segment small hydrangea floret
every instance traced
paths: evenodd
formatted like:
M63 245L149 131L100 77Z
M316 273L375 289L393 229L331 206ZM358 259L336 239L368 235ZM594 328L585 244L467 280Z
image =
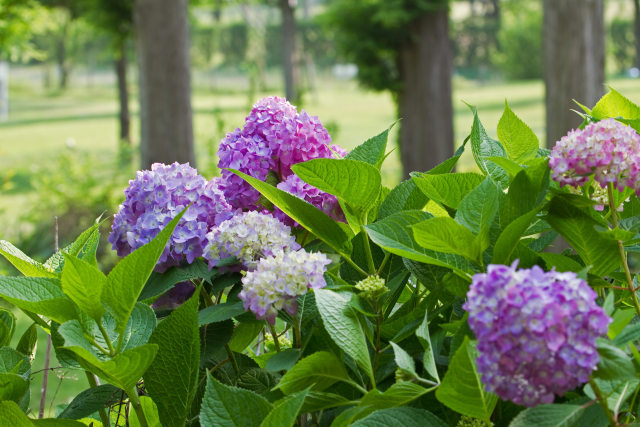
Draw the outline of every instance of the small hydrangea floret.
M387 287L385 285L385 280L377 275L373 275L361 280L355 284L355 288L362 292L362 296L369 299L373 299L384 293L388 291Z
M510 266L489 264L487 273L476 274L473 278L464 308L469 314L469 324L478 341L478 370L487 389L504 399L529 407L553 402L555 395L561 395L587 381L599 360L595 342L596 338L606 333L611 320L595 302L596 294L586 283L572 272L545 272L539 267L517 270L517 262Z
M242 281L244 289L237 295L243 302L245 310L251 310L258 319L265 319L274 325L278 311L284 309L292 316L296 314L298 309L297 298L306 293L309 288L319 289L327 286L323 275L330 261L325 254L319 253L311 253L299 248L299 250L286 252L281 251L272 256L260 259L255 270L247 272Z

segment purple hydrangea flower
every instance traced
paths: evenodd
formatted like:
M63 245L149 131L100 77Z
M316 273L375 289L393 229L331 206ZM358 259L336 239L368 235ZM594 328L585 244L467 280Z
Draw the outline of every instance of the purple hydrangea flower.
M297 175L290 175L286 180L279 183L276 187L287 192L313 205L335 220L346 222L345 218L336 196L324 192L303 181ZM286 224L292 226L297 226L298 224L281 210L277 206L274 210L274 216L282 221Z
M640 136L634 129L619 122L614 119L607 119L586 126L583 130L576 129L571 131L557 142L550 155L549 165L552 170L552 178L563 186L568 185L575 187L581 186L588 181L590 174L604 189L611 182L620 192L626 187L633 188L640 196Z
M244 287L238 295L243 302L245 310L251 310L258 319L266 319L273 325L279 310L284 309L292 316L296 314L298 309L297 302L298 296L305 294L308 288L322 288L326 286L324 275L325 270L330 261L324 254L307 252L303 249L288 252L278 251L275 255L260 259L255 270L247 272L242 281Z
M232 256L237 257L245 269L252 269L255 265L259 258L270 256L279 251L296 250L301 247L291 234L291 228L269 214L250 211L236 215L213 228L206 236L207 242L204 252L204 256L212 267L216 265L220 259Z
M119 256L124 256L152 240L172 219L190 203L192 204L178 224L158 262L156 270L161 272L172 266L178 265L184 260L191 264L195 258L202 256L206 233L211 227L231 217L232 209L226 201L217 180L208 181L187 164L174 163L170 165L155 163L150 170L138 171L135 180L129 180L129 186L125 191L125 201L121 204L113 222L112 231L108 239Z
M475 274L463 309L469 312L469 324L478 339L478 369L488 390L507 400L529 407L553 402L554 394L559 395L586 382L599 359L595 343L596 338L606 333L611 320L595 302L596 294L586 283L572 272L545 272L539 267L517 270L517 260L512 266L489 265L487 273Z

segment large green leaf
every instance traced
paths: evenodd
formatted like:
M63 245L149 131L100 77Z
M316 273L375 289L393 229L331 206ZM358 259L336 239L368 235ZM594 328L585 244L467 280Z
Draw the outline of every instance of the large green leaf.
M640 119L640 107L629 100L614 89L610 88L610 91L601 98L592 109L591 115L598 120L606 118L621 118L634 120L636 119Z
M484 179L482 175L471 172L459 173L434 174L424 173L413 173L412 178L414 182L423 193L430 199L438 203L449 207L456 210L463 198L473 189L482 183Z
M65 254L65 260L61 278L61 287L63 291L71 300L75 302L82 311L86 313L95 320L99 322L105 312L100 296L108 278L96 267L87 262L73 256Z
M228 169L232 172L236 174L245 180L257 190L266 198L302 226L324 242L337 252L341 254L347 255L351 253L350 235L333 220L317 208L297 197L243 173L232 169Z
M400 407L378 410L352 424L353 427L371 427L394 426L414 426L437 427L448 427L446 423L427 410L410 407Z
M415 241L413 233L412 226L416 224L432 218L432 215L426 212L417 211L405 211L391 215L384 219L366 226L370 239L379 246L391 253L413 260L429 264L450 268L463 275L471 269L470 265L462 256L432 251L421 246Z
M518 244L523 235L535 218L540 208L536 208L524 214L507 225L499 236L494 246L492 262L495 264L509 264L514 260L514 256L517 252Z
M313 391L322 391L330 387L337 382L348 382L352 381L346 371L344 363L333 354L329 352L321 351L306 357L294 365L280 380L277 386L280 389L286 394L290 394L304 390L311 386Z
M0 425L4 426L19 427L34 427L32 421L27 417L16 403L12 401L0 401Z
M592 266L591 273L601 276L614 271L620 264L617 242L610 238L606 238L596 232L595 226L601 226L597 221L579 209L565 202L560 198L556 197L551 201L546 221L567 240L580 256L587 266Z
M394 342L390 342L394 352L394 359L399 369L413 376L413 378L418 378L419 376L416 371L415 363L412 357L401 347Z
M449 217L435 217L413 225L414 237L417 243L423 247L430 250L447 253L461 255L468 259L481 265L482 246L480 242L470 230Z
M406 405L427 393L433 390L411 382L402 381L394 384L383 392L376 390L369 391L361 400L359 406L364 407L369 407L373 410L387 408L402 406Z
M97 375L103 379L125 390L129 390L133 388L153 361L158 349L157 344L147 344L124 351L111 359L103 361L99 359L87 349L79 346L61 347L74 353L79 364L85 369Z
M228 302L209 306L202 310L198 314L198 321L200 326L211 323L223 321L245 313L244 307L242 302Z
M460 203L454 219L477 235L484 251L489 245L489 231L498 211L500 191L496 185L491 179L487 178L479 185L466 195Z
M116 403L120 397L119 389L113 385L107 384L103 384L96 387L90 388L79 393L57 417L64 419L78 419L87 417L99 410L108 407L110 403Z
M372 208L378 196L381 186L381 178L380 171L375 167L362 161L345 159L325 159L319 158L296 164L292 166L293 172L306 182L322 191L332 194L352 208L359 216Z
M324 324L326 330L336 344L347 354L354 359L360 368L362 368L373 382L373 372L365 335L356 316L355 311L349 303L350 298L326 289L315 289L314 291L317 306Z
M577 423L588 408L584 405L564 404L544 404L535 407L526 409L518 414L509 425L511 427L529 427L533 426L540 427L577 427L581 425Z
M436 396L439 401L451 409L461 414L488 421L498 400L496 395L486 391L478 373L475 360L478 352L466 336L463 342L453 356L448 369L439 387L436 391Z
M56 322L61 323L77 317L77 310L75 305L63 292L60 286L60 280L56 278L38 277L18 277L0 276L0 295L8 301L21 309L38 314L40 314Z
M200 343L198 329L198 306L199 290L191 298L158 324L149 341L158 345L158 351L154 360L144 375L144 380L147 391L158 407L159 416L163 426L180 426L184 425L197 388L198 372L200 364Z
M370 138L360 145L351 150L344 159L355 160L368 163L375 166L379 169L385 157L385 153L386 149L389 132L393 125L374 137Z
M425 206L429 199L416 185L412 178L407 180L403 181L394 188L391 191L383 201L378 211L378 220L382 219L397 212L407 210L420 210Z
M13 373L0 372L0 401L12 401L17 403L21 401L21 400L29 390L29 386L30 384L28 380L21 376Z
M130 315L143 288L155 266L178 222L188 208L185 208L151 241L125 257L113 268L107 277L107 282L103 288L102 299L118 324L118 333L122 332L126 326Z
M31 367L29 358L13 349L9 347L0 347L0 401L5 400L11 400L19 403L28 391L29 387L29 378Z
M0 240L0 255L4 256L13 266L25 276L38 277L57 277L57 274L40 263L32 259L25 254L9 242L8 241Z
M38 332L36 323L32 323L24 332L16 346L16 350L21 353L27 356L31 359L35 356L35 352L37 340L37 332Z
M500 142L493 139L488 136L478 116L476 107L470 107L474 115L474 119L470 135L470 140L472 153L476 163L483 173L490 176L495 181L501 184L501 188L507 188L509 181L509 176L500 166L488 159L494 157L506 157L506 151Z
M200 423L202 427L258 427L268 415L273 406L263 397L251 391L224 385L209 375L208 374L206 390L202 401L200 415Z
M261 424L260 427L293 427L297 416L305 400L308 390L304 390L300 392L289 396L276 403L273 409Z
M541 204L545 200L545 196L549 185L549 174L548 159L544 158L534 160L534 164L518 173L511 184L502 209L500 213L500 219L501 227L504 228L513 221Z
M521 164L525 161L536 157L539 146L539 142L537 137L533 131L510 109L507 102L505 100L505 108L502 116L499 121L497 129L498 138L503 145L509 158Z
M150 397L146 396L140 396L140 405L144 414L148 427L163 427L158 413L158 409L154 401ZM129 417L129 427L142 427L142 425L136 411L130 410Z

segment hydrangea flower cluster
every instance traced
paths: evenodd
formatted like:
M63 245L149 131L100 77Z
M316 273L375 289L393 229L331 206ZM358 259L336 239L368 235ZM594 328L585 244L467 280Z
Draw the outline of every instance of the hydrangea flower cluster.
M207 242L204 251L204 257L212 268L220 259L232 256L237 257L245 269L253 269L259 258L271 256L280 251L298 250L300 246L292 235L290 227L284 224L270 214L253 211L240 213L212 228L206 236Z
M187 164L176 163L169 165L154 163L150 170L138 171L135 180L130 180L129 185L125 192L125 201L121 204L113 222L112 231L108 239L119 256L125 256L150 241L181 211L188 205L192 204L178 224L159 260L155 270L162 272L171 266L179 265L185 258L189 264L196 258L202 256L205 242L205 237L211 226L217 225L232 216L232 208L226 201L217 180L208 181Z
M621 192L626 187L633 188L640 196L640 136L634 129L619 122L614 119L607 119L586 126L583 130L576 129L571 131L557 142L550 155L549 165L552 170L552 178L563 186L568 185L575 187L581 186L588 181L590 174L605 189L610 182Z
M322 191L301 180L297 175L291 175L276 186L278 188L291 194L315 206L332 218L337 221L346 221L343 213L336 196L330 194ZM277 206L274 210L274 216L282 221L286 224L292 226L297 226L298 224L281 210Z
M596 338L606 333L611 320L595 302L596 294L586 283L572 272L545 272L539 267L517 270L517 260L512 266L489 265L487 273L474 275L464 308L469 314L469 324L478 339L478 369L487 388L502 398L529 407L553 402L555 394L559 395L587 381L591 372L597 365L599 359L595 344Z
M250 310L260 319L265 319L274 325L278 310L284 309L291 315L295 315L298 309L297 302L298 296L305 294L308 288L322 288L326 286L324 273L330 261L323 253L311 253L299 248L299 250L287 252L279 251L275 255L260 259L255 270L247 272L242 281L244 287L238 295L243 302L245 310Z
M376 298L380 295L388 291L388 289L385 284L385 280L377 275L369 276L361 280L355 284L355 288L362 292L363 297L371 299Z
M258 209L259 193L243 180L225 168L236 169L264 181L270 173L275 174L276 182L284 181L292 175L291 165L317 158L327 158L343 156L347 153L342 148L331 144L331 138L319 119L303 111L299 114L296 109L283 98L273 97L266 97L255 104L250 114L246 118L243 128L230 133L221 141L218 151L219 161L218 166L222 169L223 191L229 203L235 208L246 210ZM304 199L321 208L326 201L315 194Z

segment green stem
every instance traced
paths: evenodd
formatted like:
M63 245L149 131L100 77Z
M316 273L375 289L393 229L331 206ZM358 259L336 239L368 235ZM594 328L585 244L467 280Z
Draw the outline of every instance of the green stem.
M390 252L386 252L385 256L382 262L376 272L376 275L380 276L382 269L383 269L390 258L391 254Z
M294 316L293 321L293 329L295 341L295 347L300 349L302 347L301 330L299 321L298 316Z
M115 356L115 350L106 330L105 329L102 323L102 321L98 321L97 323L100 331L108 347L110 357L111 356Z
M374 310L376 313L376 343L373 364L373 372L376 372L379 359L379 356L381 352L381 332L382 316L383 316L381 308L378 310L377 303L377 299L374 305ZM376 385L374 380L372 378L372 388L376 390Z
M104 408L102 408L98 411L101 420L104 427L110 427L110 422L109 417L108 417ZM85 371L86 377L87 375L88 382L91 388L96 388L98 385L95 377L94 374L88 371Z
M361 234L363 238L364 247L368 266L369 273L372 275L376 273L376 270L372 254L368 235L364 226L360 226Z
M627 284L636 313L640 316L640 305L637 298L633 284L633 280L631 276L623 243L621 240L617 240L618 250L626 278ZM613 184L609 183L607 187L608 192L609 206L614 228L618 228L619 227L617 218L616 209L613 198Z
M280 347L277 333L274 326L270 323L267 322L269 327L270 332L273 338L275 347L277 352L279 353L281 351Z
M596 383L593 378L589 378L589 383L591 387L594 392L599 403L601 405L609 420L610 426L615 427L619 426L619 425L613 414L609 409L606 399Z
M367 277L370 275L365 271L352 260L351 259L348 255L341 252L337 253L359 273L364 276Z
M140 401L135 384L130 390L126 391L132 405L136 413L139 422L141 427L149 427L148 423L146 418L142 407Z

